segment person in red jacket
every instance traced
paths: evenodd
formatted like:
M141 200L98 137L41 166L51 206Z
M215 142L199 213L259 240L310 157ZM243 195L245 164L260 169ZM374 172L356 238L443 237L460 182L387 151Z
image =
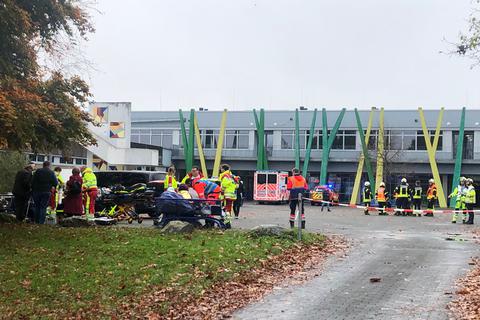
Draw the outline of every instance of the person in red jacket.
M198 193L199 199L218 200L221 194L221 187L214 182L206 179L186 179L186 185L191 187Z
M292 170L292 176L288 177L287 188L290 192L290 204L289 202L290 210L290 227L293 228L295 220L295 212L298 205L298 196L300 193L303 194L308 190L308 185L304 177L300 173L300 171L297 167ZM302 200L301 206L302 208L302 214L301 218L302 222L302 227L304 230L305 225L304 204Z
M72 168L72 174L66 184L66 196L63 202L64 206L64 212L65 216L80 215L84 214L83 203L82 189L83 181L80 172L79 168Z

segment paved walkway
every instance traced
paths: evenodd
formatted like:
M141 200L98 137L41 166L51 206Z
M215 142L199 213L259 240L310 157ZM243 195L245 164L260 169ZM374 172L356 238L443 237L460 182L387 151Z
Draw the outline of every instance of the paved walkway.
M345 236L354 244L346 258L334 257L328 261L321 275L303 285L278 289L261 301L239 311L234 315L234 319L448 319L446 305L451 299L455 280L469 269L468 263L471 257L480 254L480 247L472 238L468 231L472 226L450 224L450 217L445 215L432 218L426 217L365 216L361 210L346 208L335 208L330 212L320 212L320 208L307 206L306 210L307 216L307 229L328 234L339 234ZM244 206L241 213L244 218L235 221L235 227L248 228L261 224L270 223L288 226L288 207L277 205L257 205L252 203ZM369 282L371 277L379 277L382 281L374 283ZM449 237L457 239L453 241L444 240Z

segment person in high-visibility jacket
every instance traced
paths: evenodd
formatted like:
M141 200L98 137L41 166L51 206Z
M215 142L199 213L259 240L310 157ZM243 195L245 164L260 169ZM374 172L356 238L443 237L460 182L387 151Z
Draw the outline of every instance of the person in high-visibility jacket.
M194 184L195 180L198 180L204 178L204 177L198 166L192 166L192 168L190 172L183 178L181 182L182 184L186 184L187 179L190 179Z
M468 212L468 220L465 224L474 224L474 214L473 210L476 203L476 193L475 188L473 184L473 179L469 178L466 181L467 188L466 193L465 200L466 208Z
M435 203L438 197L437 194L437 189L434 179L430 179L429 182L429 186L427 190L427 209L433 211ZM433 212L428 212L424 215L427 216L433 217Z
M408 183L406 178L402 178L401 181L400 185L396 187L395 191L394 189L394 194L396 198L396 205L397 209L402 209L404 210L409 209L409 200L411 192L411 189ZM396 215L400 215L402 214L399 210L394 214ZM404 211L403 210L403 215L407 215L408 214Z
M364 212L365 215L369 215L369 208L371 205L372 198L372 194L369 181L364 182L364 186L362 194L362 201L365 207Z
M166 190L170 187L174 188L176 191L178 187L178 183L175 177L175 173L176 173L175 167L172 166L168 168L166 178L165 176L164 185L164 190Z
M188 190L188 186L185 184L180 184L178 187L178 193L185 199L192 199L192 197L189 192Z
M421 203L423 190L420 184L420 182L418 179L415 183L415 187L413 189L412 197L413 209L416 210L421 210ZM419 211L414 215L421 216L421 213Z
M96 176L91 168L85 167L82 171L82 177L83 183L82 187L83 195L83 202L85 215L91 215L95 214L95 203L97 196L97 181Z
M287 188L290 192L289 204L290 210L290 218L289 220L290 224L291 229L294 227L296 207L300 205L301 207L302 215L301 213L302 228L306 228L305 227L304 202L298 204L298 198L299 194L304 194L308 189L308 185L304 177L300 173L300 171L298 168L292 169L292 176L288 177Z
M388 215L385 211L386 205L387 207L387 202L389 198L389 195L386 189L385 184L384 182L381 182L377 190L376 195L376 199L378 203L379 209L380 207L379 214L380 215Z
M228 164L221 164L221 172L219 178L221 182L221 186L222 192L224 199L225 207L224 205L226 215L225 220L225 224L227 228L231 227L233 203L236 199L236 190L238 186L235 181L232 173Z
M65 188L65 182L62 176L61 175L61 171L62 171L61 167L55 167L54 172L58 182L57 186L54 188L52 188L51 194L49 202L49 206L47 210L47 214L56 214L57 209L58 205L62 202L63 192Z
M463 211L462 220L464 224L467 220L467 215L465 211L466 207L465 200L467 188L466 183L466 179L465 177L461 177L459 181L459 184L452 192L448 197L449 198L456 197L455 206L455 211L452 216L452 223L457 223L458 219L458 213L459 211Z

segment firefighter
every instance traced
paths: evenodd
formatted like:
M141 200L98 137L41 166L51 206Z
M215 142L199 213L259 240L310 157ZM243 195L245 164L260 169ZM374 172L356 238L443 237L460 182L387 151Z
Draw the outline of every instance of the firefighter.
M287 188L290 192L290 200L289 204L290 210L290 227L293 228L295 220L295 212L298 205L301 205L302 215L301 214L302 226L303 230L305 227L304 205L303 200L301 204L298 203L298 195L302 194L308 190L308 185L304 177L300 175L300 171L297 167L292 170L292 176L288 177Z
M467 189L466 186L466 179L465 177L461 177L459 183L459 184L452 192L448 197L449 198L456 197L455 207L455 211L452 217L452 223L456 223L458 219L458 212L461 211L465 211L465 197ZM462 219L463 223L466 223L467 219L467 217L466 212L463 212L463 216Z
M380 207L379 214L380 215L388 215L385 211L385 210L389 196L385 186L385 182L381 182L380 185L377 190L376 195L376 199L378 203L379 209Z
M408 204L409 196L411 193L411 189L408 184L406 178L402 178L401 181L400 185L396 187L394 193L396 197L396 205L397 209L403 209L403 216L407 215L406 211L404 211L409 209ZM399 210L394 214L396 215L400 215L402 214Z
M429 186L427 192L427 209L432 211L434 210L434 206L437 199L437 188L434 182L434 179L430 179L429 182ZM428 212L424 215L427 216L433 217L433 212Z
M95 214L95 203L97 196L97 182L96 175L94 174L92 169L88 167L84 167L82 171L82 175L83 183L82 187L83 195L83 202L85 215L91 215Z
M369 215L369 208L371 205L372 198L372 194L369 181L367 181L364 183L363 194L362 192L363 198L363 203L365 207L364 212L365 215Z
M176 190L178 186L177 180L176 180L175 176L176 170L174 166L170 166L167 171L167 174L164 181L164 190L166 190L170 187L174 188Z
M418 179L415 183L415 188L414 186L412 197L413 209L415 210L421 210L421 202L423 190ZM421 212L419 211L415 212L417 213L414 212L414 215L421 216Z
M466 187L467 185L466 191L465 202L466 208L468 212L468 220L465 224L474 224L474 211L473 213L475 202L476 204L476 192L473 183L473 179L469 178L466 181Z
M231 228L232 211L233 207L233 203L236 199L236 190L238 186L235 181L232 173L230 169L230 165L226 164L221 164L221 173L219 177L221 184L222 193L224 198L225 206L225 214L226 212L225 223L227 228Z

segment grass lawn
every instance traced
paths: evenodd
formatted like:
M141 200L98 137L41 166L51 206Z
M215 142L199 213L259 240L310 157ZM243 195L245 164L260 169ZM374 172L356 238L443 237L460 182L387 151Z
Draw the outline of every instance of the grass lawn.
M139 296L153 286L162 286L185 292L199 294L214 283L231 277L258 264L270 255L275 255L295 243L295 236L253 238L240 231L229 231L224 233L199 231L189 235L161 235L158 230L147 228L121 228L117 227L81 228L61 228L49 226L37 226L22 224L0 224L0 316L60 318L95 306L100 310L107 312L115 309L123 299ZM322 236L307 234L303 241L310 243L322 241Z

